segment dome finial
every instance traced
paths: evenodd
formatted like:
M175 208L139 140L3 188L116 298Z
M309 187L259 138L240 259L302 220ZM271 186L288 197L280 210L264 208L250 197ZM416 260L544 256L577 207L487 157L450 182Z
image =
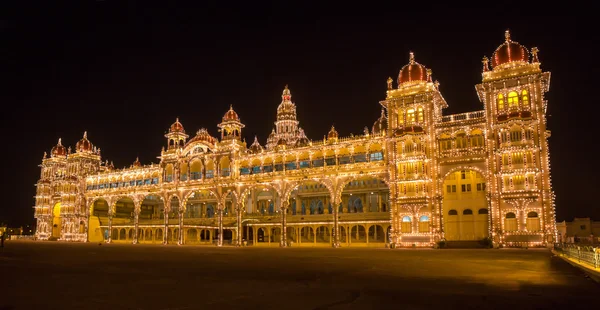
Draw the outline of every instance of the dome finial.
M179 122L179 118L177 116L176 118L176 122Z
M510 34L509 30L507 29L505 32L505 36L506 42L510 42L511 41Z
M284 89L288 90L286 89L290 89L288 87L288 84L286 84L284 88Z
M538 55L539 49L537 47L533 47L531 50L532 54L532 62L535 63L539 63Z
M234 110L232 108L232 104L230 104L230 110Z
M87 131L84 131L83 138L83 139L87 139Z
M414 54L411 50L409 53L409 62L410 64L414 64L415 62L414 58Z
M58 145L62 145L61 140L61 138L59 138L58 141Z

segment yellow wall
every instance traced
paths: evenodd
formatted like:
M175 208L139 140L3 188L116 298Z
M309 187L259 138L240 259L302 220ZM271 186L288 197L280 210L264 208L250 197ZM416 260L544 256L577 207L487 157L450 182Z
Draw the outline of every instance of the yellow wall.
M485 195L485 180L482 175L475 171L470 170L453 172L445 179L443 187L444 193L443 207L444 229L446 239L450 241L457 240L480 240L488 236L488 214L479 214L481 209L487 210L487 203ZM455 210L458 215L449 215L451 210ZM465 210L471 210L473 214L464 214Z

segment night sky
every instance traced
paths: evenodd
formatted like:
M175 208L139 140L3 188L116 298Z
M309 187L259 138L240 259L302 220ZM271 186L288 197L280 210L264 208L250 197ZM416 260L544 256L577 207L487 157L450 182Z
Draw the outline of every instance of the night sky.
M246 3L222 2L221 7L204 3L189 8L166 0L161 6L109 0L55 4L43 2L5 1L0 6L1 93L4 158L3 201L0 205L0 221L13 226L33 224L34 186L39 177L41 158L62 138L63 144L74 146L86 130L92 143L101 148L103 159L112 160L117 168L129 166L138 156L143 164L155 162L167 140L162 136L178 116L191 137L202 126L218 137L217 125L231 104L246 126L242 133L249 145L256 134L263 146L273 126L282 90L288 83L298 110L298 118L309 139L322 139L333 123L341 135L359 134L379 117L389 75L396 81L400 68L408 62L409 51L413 51L417 61L431 68L449 105L444 114L459 113L483 109L473 86L481 81L482 57L491 55L504 40L504 31L510 28L512 39L530 48L537 45L543 69L552 72L548 103L552 175L559 221L576 217L590 217L600 220L600 209L596 200L598 165L590 163L599 157L588 147L588 141L597 141L596 130L589 126L594 120L594 114L589 112L598 102L595 79L599 68L595 49L599 44L598 35L590 35L594 21L583 16L536 16L534 8L488 8L458 9L440 6L420 9L408 7L404 1L349 9L345 6L267 5L252 1Z

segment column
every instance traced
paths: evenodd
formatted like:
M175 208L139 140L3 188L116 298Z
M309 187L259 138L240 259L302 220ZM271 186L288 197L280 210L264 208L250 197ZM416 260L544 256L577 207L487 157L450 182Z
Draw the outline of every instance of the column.
M165 208L163 212L164 212L164 220L163 239L163 243L164 245L168 244L168 219L169 217L167 208Z
M289 203L288 201L283 201L282 203L281 199L277 199L280 205L281 219L281 234L280 247L287 247L287 234L286 230L287 224L287 210Z
M184 244L184 240L183 221L183 214L184 216L183 210L180 205L180 207L178 210L179 229L178 241L178 245L180 245Z
M140 209L136 208L134 210L134 225L133 244L137 244L138 242L138 235L139 217Z
M339 218L338 220L339 207L340 201L334 197L333 196L331 200L332 204L332 208L334 221L334 225L332 233L332 247L336 248L340 247L339 240Z
M219 233L217 246L222 246L223 244L223 203L218 203L218 231Z
M108 234L107 243L111 243L112 241L112 217L113 215L111 211L109 209L108 218Z
M242 218L243 204L239 203L236 203L236 209L237 215L236 213L237 219L237 240L236 245L238 246L242 246L242 228L243 230L242 223Z

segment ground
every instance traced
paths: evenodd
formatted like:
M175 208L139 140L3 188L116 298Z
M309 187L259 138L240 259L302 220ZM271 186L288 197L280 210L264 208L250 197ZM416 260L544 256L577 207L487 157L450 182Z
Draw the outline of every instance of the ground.
M15 309L392 309L561 309L592 309L598 304L599 284L585 277L584 273L555 256L546 249L434 249L314 248L246 248L200 246L108 244L17 241L8 241L0 252L0 271L2 275L0 310Z

